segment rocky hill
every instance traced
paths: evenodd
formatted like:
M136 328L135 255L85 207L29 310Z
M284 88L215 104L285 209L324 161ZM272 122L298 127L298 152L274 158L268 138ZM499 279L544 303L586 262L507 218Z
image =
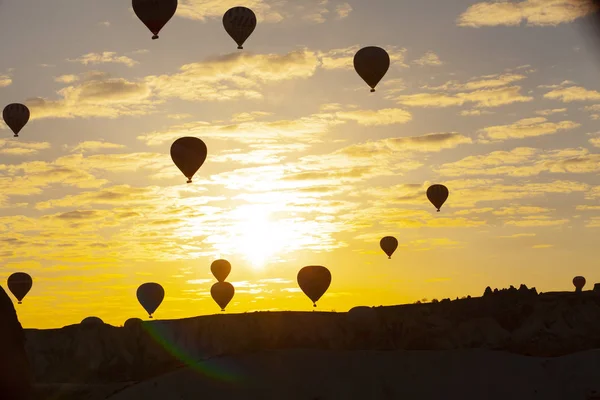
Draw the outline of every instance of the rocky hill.
M441 301L430 303L371 308L371 317L361 320L348 318L348 313L318 312L265 312L213 315L177 320L161 320L128 324L126 328L102 324L78 324L50 330L26 330L27 348L37 383L111 383L144 380L196 362L218 356L244 354L276 349L351 350L422 350L485 349L502 350L521 355L547 357L559 356L600 347L600 292L596 290L577 293L541 293L523 286L519 289L487 290L483 297Z

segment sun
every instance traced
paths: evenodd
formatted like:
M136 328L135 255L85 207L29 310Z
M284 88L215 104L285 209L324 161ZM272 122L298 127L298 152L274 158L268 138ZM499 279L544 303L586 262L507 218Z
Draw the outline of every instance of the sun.
M235 233L236 250L256 269L263 269L266 264L275 261L276 257L285 249L287 237L286 231L280 222L274 221L271 217L271 212L267 207L263 206L253 205L245 209L243 214L236 224L233 229Z

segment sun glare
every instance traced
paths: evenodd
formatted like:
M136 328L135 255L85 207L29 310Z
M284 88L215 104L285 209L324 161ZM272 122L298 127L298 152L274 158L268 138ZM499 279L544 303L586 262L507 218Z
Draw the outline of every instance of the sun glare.
M239 221L233 228L237 251L250 262L252 267L256 269L263 269L267 263L275 261L276 257L284 250L286 238L288 236L280 223L271 220L270 215L271 213L266 206L252 206L244 209L244 215L240 215Z

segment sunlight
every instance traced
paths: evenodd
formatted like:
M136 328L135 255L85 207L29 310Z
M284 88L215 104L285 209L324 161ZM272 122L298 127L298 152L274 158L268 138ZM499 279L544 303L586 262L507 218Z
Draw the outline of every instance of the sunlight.
M267 262L272 262L274 257L284 249L287 234L282 228L281 224L271 221L270 216L270 212L266 206L262 205L255 205L242 209L244 214L233 228L234 233L236 237L237 251L241 253L251 264L254 269L263 269Z

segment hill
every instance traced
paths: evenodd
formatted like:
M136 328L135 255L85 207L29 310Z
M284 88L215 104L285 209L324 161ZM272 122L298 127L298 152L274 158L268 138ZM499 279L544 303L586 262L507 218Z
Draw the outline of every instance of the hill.
M107 325L72 325L60 329L42 330L26 330L28 352L38 383L109 384L146 381L191 365L203 360L260 358L262 354L299 354L291 349L310 349L310 363L316 363L320 353L324 363L328 363L326 354L343 359L358 350L374 354L390 353L386 357L404 357L405 351L417 350L440 351L482 349L506 352L518 356L555 357L600 348L600 294L597 290L578 293L538 293L533 289L522 288L497 291L488 290L483 297L453 300L446 299L439 302L373 308L372 319L362 321L349 319L347 313L323 312L263 312L203 316L178 320L160 320L131 325L126 328Z

